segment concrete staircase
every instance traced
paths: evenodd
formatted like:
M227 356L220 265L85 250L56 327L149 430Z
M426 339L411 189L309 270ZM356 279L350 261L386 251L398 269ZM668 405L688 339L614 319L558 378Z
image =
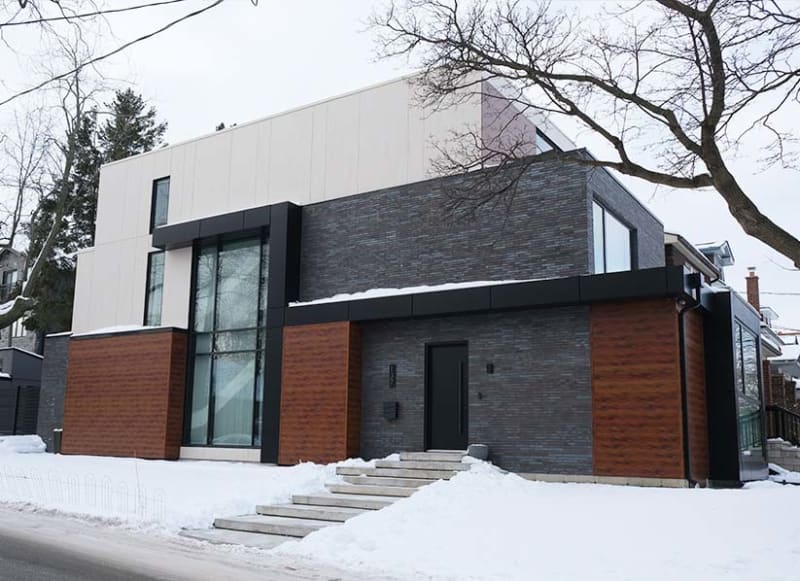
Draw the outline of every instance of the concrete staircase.
M767 450L770 463L774 463L787 470L795 472L800 472L800 447L793 446L790 442L771 438L768 442L768 446Z
M328 493L316 495L294 495L290 503L284 504L256 506L256 514L215 519L213 531L183 531L184 536L213 542L242 544L264 548L274 546L290 538L301 538L312 532L325 527L336 526L364 512L378 510L414 493L420 488L437 480L450 478L461 471L468 470L470 465L462 461L466 452L432 450L427 452L401 453L399 461L377 460L374 467L338 467L337 472L345 483L327 485Z

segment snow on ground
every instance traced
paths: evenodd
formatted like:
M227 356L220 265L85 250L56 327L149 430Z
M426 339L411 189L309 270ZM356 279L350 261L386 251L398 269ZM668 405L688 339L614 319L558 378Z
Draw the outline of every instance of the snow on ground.
M20 436L0 436L0 458L4 455L12 453L18 454L33 453L41 453L45 451L46 446L40 437L35 435L24 435Z
M776 473L770 475L770 480L775 482L787 484L795 484L800 485L800 472L794 472L786 469L776 464L770 463L769 465L770 471Z
M277 502L287 502L292 494L323 492L325 482L340 481L335 474L335 465L320 465L305 463L290 468L248 463L197 461L160 461L123 458L35 454L0 453L0 502L26 504L34 508L105 519L133 527L150 526L173 531L183 528L205 528L211 526L215 517L253 513L256 505Z
M533 482L480 465L447 481L435 483L383 510L362 515L340 526L323 529L298 542L287 543L272 550L277 555L314 559L354 570L374 569L406 574L410 578L492 579L564 581L672 581L679 579L694 581L793 581L800 576L800 487L764 482L750 484L741 490L665 489L586 484L557 484Z

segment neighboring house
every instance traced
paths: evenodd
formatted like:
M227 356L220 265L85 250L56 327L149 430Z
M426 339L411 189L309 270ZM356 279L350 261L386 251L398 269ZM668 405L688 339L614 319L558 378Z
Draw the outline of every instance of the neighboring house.
M443 210L456 192L484 183L484 171L431 179L437 142L469 127L492 142L499 121L540 144L532 154L575 146L546 121L514 115L491 99L497 88L486 82L483 99L469 98L436 112L419 109L406 78L103 166L101 174L95 247L79 252L72 333L46 338L45 390L65 390L63 452L164 458L246 460L290 464L305 460L328 462L351 456L378 457L400 450L463 449L470 443L488 444L492 460L502 467L531 475L552 474L665 485L732 484L766 477L758 313L730 288L711 286L684 264L666 261L663 225L607 171L564 162L547 153L527 167L521 162L503 171L520 177L514 198L479 210L473 218L453 218ZM694 256L713 276L714 261Z
M0 303L7 302L19 293L27 266L27 255L13 249L6 248L0 251ZM41 347L38 334L25 328L24 324L25 316L15 321L11 326L0 329L0 347L16 347L36 353Z

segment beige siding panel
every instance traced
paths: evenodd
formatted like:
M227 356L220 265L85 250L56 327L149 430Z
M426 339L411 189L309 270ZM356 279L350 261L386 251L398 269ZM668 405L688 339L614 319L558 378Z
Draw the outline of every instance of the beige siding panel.
M73 309L72 324L72 330L76 332L84 331L90 329L92 324L94 286L94 264L95 253L94 249L88 249L79 253L77 257L77 262L74 305Z
M308 108L275 118L272 122L269 186L269 204L288 200L300 204L304 204L310 201L310 158L313 112Z
M265 205L269 203L269 186L271 141L272 121L266 121L258 124L257 152L256 159L256 175L255 196L256 206Z
M357 95L352 95L334 100L327 105L326 142L324 163L325 167L325 199L330 199L358 191L359 145L359 99Z
M193 202L192 217L200 217L223 213L227 212L232 133L224 132L197 142L194 163L194 175L192 196Z
M130 164L124 163L105 167L101 172L99 190L96 227L95 234L97 245L119 238L124 215L124 199L126 191L126 180Z
M170 196L168 214L168 222L178 222L187 220L191 214L191 194L190 190L192 182L191 172L187 171L187 165L193 168L193 161L192 156L195 148L187 146L174 149L170 161Z
M408 106L409 86L404 83L394 83L374 89L372 92L360 95L359 150L359 172L358 191L368 191L386 187L407 181L408 154L406 138L408 134Z
M165 267L164 290L162 310L162 325L183 328L187 328L189 308L192 261L192 248L188 247L166 252Z
M315 202L324 200L326 184L326 154L327 132L327 120L329 107L325 106L321 106L312 108L312 138L310 154L310 201Z
M256 171L258 148L259 128L255 125L243 127L241 131L231 132L232 139L230 161L230 177L228 205L226 211L232 211L256 206Z

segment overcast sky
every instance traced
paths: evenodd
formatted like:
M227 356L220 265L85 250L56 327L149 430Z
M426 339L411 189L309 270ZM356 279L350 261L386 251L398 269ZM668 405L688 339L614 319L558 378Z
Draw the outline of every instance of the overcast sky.
M169 122L168 141L177 142L211 132L220 121L230 124L259 118L411 72L404 61L374 62L372 36L364 24L375 2L371 0L346 1L316 0L293 1L263 0L254 8L249 0L228 0L220 6L130 50L104 69L113 77L127 80L158 108L159 114ZM747 267L757 266L763 292L772 293L800 292L800 274L789 269L789 261L743 233L716 192L676 192L628 178L620 178L664 223L668 231L678 232L693 243L727 240L731 243L737 264L726 272L728 283L743 291ZM736 176L765 213L794 234L800 233L800 175L795 171L776 168L758 173L761 144L755 142L744 145L735 164ZM109 36L102 41L111 47L119 40L128 40L187 9L183 7L152 9L143 14L110 19L117 41ZM778 324L800 329L800 296L764 295L761 303L774 307L781 317ZM589 135L575 134L574 126L556 121L580 145L588 147L597 157L607 152L603 143ZM26 78L6 72L3 81L19 88ZM1 70L9 71L12 62L0 60Z

